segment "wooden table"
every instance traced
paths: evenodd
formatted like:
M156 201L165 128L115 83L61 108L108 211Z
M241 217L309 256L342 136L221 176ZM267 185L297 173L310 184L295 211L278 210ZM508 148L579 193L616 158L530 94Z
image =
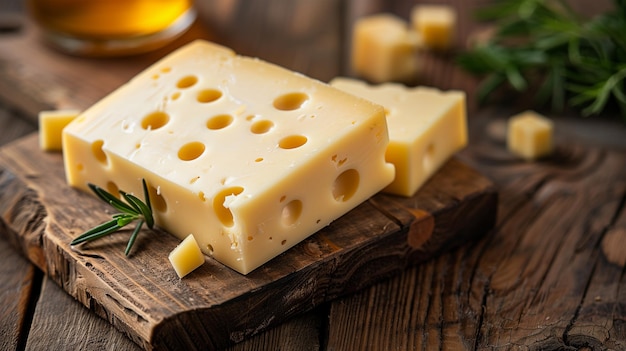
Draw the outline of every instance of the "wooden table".
M532 163L520 161L505 150L505 118L529 106L479 108L472 100L477 82L454 67L451 56L425 55L420 83L446 89L464 89L469 95L470 144L458 157L494 181L499 190L500 201L496 228L481 238L353 295L327 303L231 347L235 350L266 349L295 350L429 350L433 349L552 350L626 350L626 126L611 118L582 119L574 113L555 116L557 150L551 158ZM354 19L362 14L387 10L406 17L411 1L381 1L347 2L334 0L281 2L277 0L241 4L237 1L200 3L200 18L191 31L173 45L151 54L125 59L101 60L70 57L49 50L38 41L37 30L26 20L20 29L0 33L0 145L37 130L35 118L39 110L57 108L85 108L174 47L196 38L207 38L231 46L238 52L263 58L323 80L350 73L346 61L347 30ZM116 329L72 299L0 236L0 350L80 349L107 349L130 350L139 348ZM486 1L450 0L460 11L458 50L466 36L478 27L468 14ZM577 6L598 9L588 2L578 1Z

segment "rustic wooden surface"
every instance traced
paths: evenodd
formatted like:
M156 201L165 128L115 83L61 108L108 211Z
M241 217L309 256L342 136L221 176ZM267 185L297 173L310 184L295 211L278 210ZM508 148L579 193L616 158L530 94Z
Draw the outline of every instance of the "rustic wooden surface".
M184 279L178 279L167 261L168 254L179 242L168 233L144 231L135 244L136 250L130 259L123 254L126 238L113 236L73 249L68 244L77 234L109 219L109 207L94 197L66 186L61 153L44 153L39 149L38 134L34 133L0 149L0 214L5 225L5 235L33 263L74 297L125 333L138 344L147 349L191 349L222 348L250 337L258 332L321 304L361 289L478 237L492 228L496 217L497 194L492 182L454 158L446 163L413 198L408 198L379 194L265 265L244 276L211 259Z
M383 350L626 350L626 288L624 280L626 244L626 126L613 120L598 118L584 119L574 114L555 116L558 151L553 158L527 164L505 152L503 140L506 117L528 106L487 109L470 104L471 142L458 157L487 175L499 187L500 201L496 229L480 240L463 246L365 290L321 306L230 348L234 350L354 350L358 349ZM37 129L31 118L39 109L74 105L82 107L99 98L98 87L121 81L141 68L143 58L99 62L69 58L51 52L38 45L28 25L20 31L3 31L0 37L0 143L4 144ZM6 240L0 240L0 336L1 350L43 349L132 349L137 346L108 323L80 305L20 255ZM340 52L346 36L315 40L316 57L331 59L330 65L308 63L305 50L297 55L266 49L262 40L245 42L238 48L292 68L302 63L303 72L318 66L336 67L317 75L325 81L327 74L346 74L345 55ZM446 57L424 57L424 83L445 88L461 88L473 94L476 82L454 68ZM339 28L344 35L353 14L389 9L398 12L410 7L411 1L368 1L350 2L355 6L339 6L345 15ZM458 47L476 26L467 12L460 19ZM594 13L611 1L578 1L572 1L585 13ZM228 23L210 23L198 32L220 39ZM252 32L264 18L276 18L276 13L265 7L255 21L245 22ZM488 1L442 0L469 11ZM265 29L264 39L279 41L290 31ZM244 30L230 38L234 47L244 34ZM42 75L34 67L50 67ZM299 21L278 17L294 25ZM219 2L234 5L239 1ZM300 40L313 40L306 35Z

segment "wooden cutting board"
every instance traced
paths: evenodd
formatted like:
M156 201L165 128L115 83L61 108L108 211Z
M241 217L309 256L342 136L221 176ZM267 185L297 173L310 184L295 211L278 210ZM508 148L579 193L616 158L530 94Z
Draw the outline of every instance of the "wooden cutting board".
M475 238L489 230L496 220L497 191L490 181L457 159L451 159L412 199L378 194L324 229L245 277L207 257L205 265L180 280L170 265L167 255L180 241L165 232L144 230L139 236L130 257L125 257L123 252L130 233L119 233L74 249L69 246L70 240L85 230L110 218L110 207L89 195L66 186L61 154L40 152L37 134L32 134L0 149L0 198L1 232L34 263L76 299L120 330L145 349L216 349L235 343L327 301L356 291Z

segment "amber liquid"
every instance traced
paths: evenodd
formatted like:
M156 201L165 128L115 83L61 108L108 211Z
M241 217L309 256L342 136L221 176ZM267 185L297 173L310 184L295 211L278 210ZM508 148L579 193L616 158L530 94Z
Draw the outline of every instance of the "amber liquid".
M92 44L98 46L100 50L130 49L134 45L140 45L152 47L163 44L173 37L177 36L189 26L195 17L192 7L192 0L29 0L28 7L32 15L49 39L60 41L66 40L66 45ZM142 48L134 48L134 51L142 51ZM57 41L57 45L63 45Z

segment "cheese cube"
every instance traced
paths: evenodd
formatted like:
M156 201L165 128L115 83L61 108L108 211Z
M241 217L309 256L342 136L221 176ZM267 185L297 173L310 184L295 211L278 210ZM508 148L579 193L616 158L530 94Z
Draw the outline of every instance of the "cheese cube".
M519 156L527 160L534 160L541 157L549 155L553 149L553 125L552 121L541 115L533 111L526 111L511 117L508 122L507 133L507 146L510 151Z
M181 239L192 232L204 252L241 273L246 274L327 225L387 186L394 178L395 168L384 160L388 134L384 111L381 106L340 91L320 82L258 59L238 56L230 49L204 41L195 41L164 58L90 108L64 129L64 160L67 180L70 185L86 190L88 181L107 189L121 189L129 193L142 194L141 177L147 180L157 224Z
M443 92L433 88L423 87L407 88L401 84L391 83L373 86L354 79L338 77L331 81L332 86L382 105L386 108L390 142L386 154L386 160L396 166L396 178L385 190L386 192L410 197L457 151L466 146L468 138L465 99L465 92L457 91Z
M442 51L450 49L453 45L454 39L454 34L456 26L456 12L454 8L449 5L425 4L421 4L413 7L411 14L411 22L413 27L421 36L423 45L430 49Z
M178 276L181 278L185 276L202 265L205 261L204 256L192 233L190 234L169 254L168 258Z
M39 140L40 148L45 151L61 151L62 147L62 130L74 119L79 115L80 111L74 110L58 110L54 111L41 111L38 116L39 126Z
M415 80L418 70L417 49L419 45L419 39L415 32L410 29L408 23L399 17L389 14L379 14L358 19L355 23L353 28L351 60L352 69L354 73L372 82L377 83L392 81L406 82Z

